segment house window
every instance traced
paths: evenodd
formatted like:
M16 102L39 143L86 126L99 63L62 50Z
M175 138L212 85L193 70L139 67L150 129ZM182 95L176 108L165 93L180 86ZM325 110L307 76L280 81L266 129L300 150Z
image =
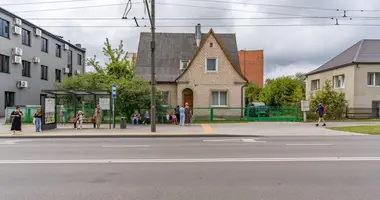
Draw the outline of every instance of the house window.
M4 108L9 107L13 107L15 104L15 92L13 92L5 91L5 101Z
M370 72L368 73L367 82L368 86L380 86L380 72Z
M55 81L57 82L61 82L61 77L62 71L59 69L55 69Z
M168 106L169 104L169 91L163 91L163 105Z
M227 105L227 92L225 91L213 91L212 94L212 106L215 107L226 107Z
M218 62L217 58L206 58L206 72L217 72L218 70L218 64L217 60Z
M42 38L41 43L41 51L47 53L48 53L48 40L46 38Z
M9 38L9 22L5 20L0 18L0 36L7 38Z
M43 65L41 65L41 79L44 80L48 80L48 67Z
M23 59L22 63L23 67L22 68L22 76L27 77L31 77L30 73L31 63L27 61L24 61Z
M337 75L339 76L334 76L333 78L333 82L334 88L344 88L345 84L345 76L343 75Z
M79 54L77 56L77 64L81 66L82 66L82 56L83 55Z
M180 60L180 69L183 70L181 69L186 69L188 65L189 61L190 60Z
M26 30L27 29L22 29L22 44L27 46L31 46L31 42L30 31Z
M320 88L320 80L318 79L314 80L312 80L311 83L311 90L313 91L321 89Z
M56 54L55 52L56 56L57 57L61 58L61 45L56 44Z
M9 73L9 57L4 55L0 55L0 72L5 73Z

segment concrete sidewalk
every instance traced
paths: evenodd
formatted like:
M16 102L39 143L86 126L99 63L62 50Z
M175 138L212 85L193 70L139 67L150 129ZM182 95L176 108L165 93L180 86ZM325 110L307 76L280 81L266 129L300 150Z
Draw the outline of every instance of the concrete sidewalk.
M109 125L102 125L102 129L93 129L92 125L84 125L83 130L78 130L74 129L72 124L69 124L63 127L61 126L54 130L47 131L36 133L33 125L24 125L23 130L23 135L12 136L11 134L9 125L0 125L0 138L29 137L64 137L68 138L73 137L196 137L253 137L280 136L339 136L362 135L365 134L343 132L330 130L322 127L316 127L313 123L283 122L254 122L250 123L226 124L195 124L183 127L169 124L157 124L157 133L150 133L150 125L128 125L128 129L119 129L117 125L117 129L108 129ZM334 122L328 123L328 127L349 126L376 125L380 125L380 122Z

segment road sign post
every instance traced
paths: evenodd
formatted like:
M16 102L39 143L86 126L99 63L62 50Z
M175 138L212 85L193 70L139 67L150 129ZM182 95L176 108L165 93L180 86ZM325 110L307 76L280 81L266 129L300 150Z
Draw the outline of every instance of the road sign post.
M112 107L113 123L113 129L115 129L115 107L116 91L116 84L112 84L112 101L113 99Z
M310 111L310 101L304 100L302 100L301 103L301 110L303 113L303 121L306 122L307 122L307 112Z

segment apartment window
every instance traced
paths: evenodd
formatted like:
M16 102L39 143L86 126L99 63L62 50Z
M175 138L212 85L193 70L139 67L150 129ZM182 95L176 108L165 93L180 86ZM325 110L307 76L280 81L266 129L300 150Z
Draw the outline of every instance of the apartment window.
M77 64L81 66L82 66L82 56L83 55L79 54L77 56Z
M55 81L57 82L61 82L61 77L62 71L59 69L55 69Z
M55 51L56 57L62 58L61 57L61 45L56 44L56 53Z
M7 38L9 38L9 22L5 20L0 18L0 36Z
M312 80L311 83L311 90L313 91L321 89L320 88L320 80L318 79L316 80Z
M333 84L334 88L344 88L345 84L345 76L343 75L337 75L339 76L334 76L333 79Z
M180 69L183 70L181 69L186 69L188 65L189 61L190 60L180 60Z
M47 53L48 53L48 40L47 39L42 37L41 44L41 51Z
M22 63L22 67L23 65L22 70L22 76L27 77L31 77L30 73L31 63L27 61L24 61L23 59Z
M367 81L368 86L380 86L380 72L369 72L368 75Z
M163 105L168 106L169 104L169 91L163 91Z
M0 72L5 73L9 73L9 57L4 55L0 55Z
M215 107L226 107L227 105L227 92L225 91L213 91L212 94L212 106Z
M9 107L13 107L15 104L15 92L13 92L5 91L5 101L4 108Z
M218 70L218 64L217 60L218 62L217 58L206 58L206 72L217 72Z
M48 67L43 65L41 65L41 79L44 80L48 80Z
M22 29L22 44L24 45L31 46L31 42L30 31L26 30L27 29Z

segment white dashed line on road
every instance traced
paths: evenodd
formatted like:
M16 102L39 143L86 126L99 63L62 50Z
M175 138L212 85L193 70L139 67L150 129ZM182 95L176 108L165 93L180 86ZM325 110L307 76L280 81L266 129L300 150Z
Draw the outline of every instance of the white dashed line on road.
M150 147L150 145L102 145L103 148L143 148Z
M286 146L330 146L333 144L286 144Z

